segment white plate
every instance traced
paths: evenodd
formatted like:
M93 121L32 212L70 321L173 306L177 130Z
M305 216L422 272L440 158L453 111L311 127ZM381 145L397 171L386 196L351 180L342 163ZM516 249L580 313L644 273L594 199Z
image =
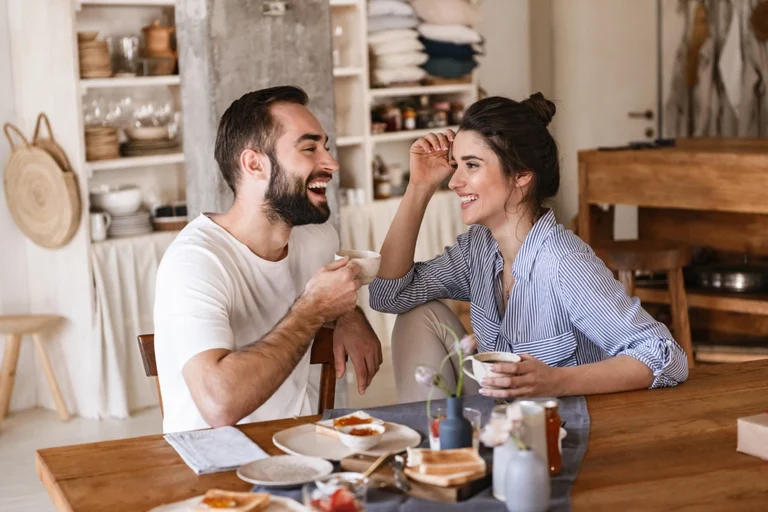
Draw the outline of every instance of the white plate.
M294 500L279 496L270 496L270 505L261 512L309 512L309 509ZM204 496L202 495L189 499L153 508L148 512L188 512L190 507L198 505Z
M154 222L159 224L172 223L183 221L188 221L187 217L183 216L177 216L173 217L155 217L153 220Z
M357 453L345 446L337 438L317 433L315 424L305 424L278 432L273 437L273 444L287 453L317 457L337 461ZM386 452L400 453L409 448L418 446L421 442L421 434L406 426L387 422L385 432L380 443L362 454L378 457Z
M295 487L325 477L333 472L333 464L321 458L291 455L280 455L254 461L240 467L237 471L238 477L247 482L266 487Z

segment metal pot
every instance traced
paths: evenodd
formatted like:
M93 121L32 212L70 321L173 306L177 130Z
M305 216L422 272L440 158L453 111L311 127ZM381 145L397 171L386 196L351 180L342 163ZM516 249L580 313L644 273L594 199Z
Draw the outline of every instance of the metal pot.
M703 265L695 269L698 284L703 288L723 291L744 293L763 290L768 284L768 266L759 264L746 263L738 264L721 264Z

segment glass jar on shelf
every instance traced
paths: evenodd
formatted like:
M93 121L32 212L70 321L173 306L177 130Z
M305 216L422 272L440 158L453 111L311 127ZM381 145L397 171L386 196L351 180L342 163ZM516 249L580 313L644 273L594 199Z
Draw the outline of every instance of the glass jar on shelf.
M419 106L416 118L416 127L419 129L424 129L434 127L434 121L431 108L429 102L429 97L426 95L422 95L419 99Z

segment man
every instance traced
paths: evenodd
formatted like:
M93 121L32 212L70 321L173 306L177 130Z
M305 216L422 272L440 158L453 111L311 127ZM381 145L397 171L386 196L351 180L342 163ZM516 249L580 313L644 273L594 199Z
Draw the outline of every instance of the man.
M333 262L340 241L334 227L327 223L330 213L325 190L339 166L327 149L328 139L316 117L307 109L307 93L296 87L282 86L251 92L232 103L220 121L214 155L224 178L235 194L234 205L224 214L202 214L186 226L166 252L158 271L154 314L156 358L164 407L164 431L171 432L229 425L311 414L316 406L308 400L309 350L316 331L326 323L336 321L334 344L337 378L344 374L347 353L356 371L359 393L363 393L383 361L380 342L356 305L359 267L345 259Z

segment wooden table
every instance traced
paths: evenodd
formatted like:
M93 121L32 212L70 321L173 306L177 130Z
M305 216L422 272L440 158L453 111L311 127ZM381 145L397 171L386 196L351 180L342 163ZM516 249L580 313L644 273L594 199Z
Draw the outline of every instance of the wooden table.
M572 493L573 510L729 510L766 510L768 506L768 462L736 452L736 419L768 410L768 360L696 368L686 383L675 388L641 391L588 397L588 405L592 423L588 449ZM250 485L238 479L234 472L197 477L160 435L39 450L36 458L38 475L60 511L145 511L157 505L202 494L211 486L246 491ZM271 443L272 435L281 429L317 420L317 416L242 426L242 430L270 454L281 453Z

